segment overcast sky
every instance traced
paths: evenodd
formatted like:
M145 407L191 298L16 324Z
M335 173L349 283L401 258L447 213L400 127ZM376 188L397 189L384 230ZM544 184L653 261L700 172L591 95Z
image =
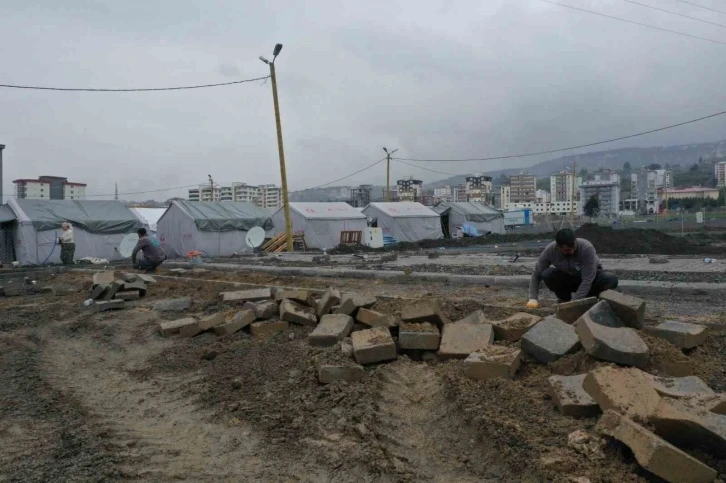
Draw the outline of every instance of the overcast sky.
M346 175L383 157L382 146L399 149L398 155L410 158L467 158L543 150L609 138L658 127L723 110L726 105L726 46L632 25L533 0L437 1L284 1L99 0L3 0L0 4L1 83L69 87L155 87L223 82L267 75L269 69L256 58L270 55L276 41L285 44L277 68L289 184L292 190L312 187ZM117 181L121 193L203 183L211 173L217 182L280 183L270 82L198 90L143 93L71 93L0 89L0 142L7 145L4 155L4 193L12 194L12 180L50 174L88 183L88 194L112 194ZM726 42L726 29L662 13L620 0L558 0L562 3ZM708 142L726 138L725 117L600 148ZM548 157L488 162L425 164L428 168L458 174L529 165ZM638 0L644 3L726 25L726 16L672 0ZM384 164L339 184L385 183ZM394 162L391 176L414 175L430 182L445 177ZM185 188L124 198L161 200L186 194ZM725 0L693 0L705 6L726 11Z

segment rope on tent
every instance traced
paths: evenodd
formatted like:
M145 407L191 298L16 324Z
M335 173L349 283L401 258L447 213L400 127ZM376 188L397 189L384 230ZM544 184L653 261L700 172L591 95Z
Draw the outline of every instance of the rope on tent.
M49 254L46 258L41 264L41 265L45 265L46 263L52 255L57 244L58 240L58 236L57 232L58 231L54 232L54 244Z

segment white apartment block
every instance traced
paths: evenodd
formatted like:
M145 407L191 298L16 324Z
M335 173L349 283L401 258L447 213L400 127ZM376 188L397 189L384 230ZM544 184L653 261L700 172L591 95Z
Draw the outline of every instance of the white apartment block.
M447 202L453 201L452 186L442 186L444 187L434 188L434 203Z
M265 185L255 186L239 182L234 182L229 185L215 185L213 196L210 184L201 184L196 188L188 189L188 199L191 201L224 201L249 202L263 208L274 210L282 207L282 199L281 188L274 185Z
M726 187L726 162L719 162L714 165L715 171L715 176L717 180L717 187Z
M539 203L550 203L551 201L551 193L545 190L536 190L536 202Z
M86 198L86 183L69 182L66 177L46 176L41 176L36 179L17 179L13 181L15 188L15 196L19 199L49 199L58 200L67 199L74 200Z
M497 206L501 209L505 208L510 204L511 200L511 189L510 185L502 185L500 188L500 194L498 200Z
M569 215L572 208L575 215L581 215L581 203L575 200L572 206L570 201L567 202L551 202L547 203L531 202L508 203L504 206L506 211L514 211L522 209L531 209L534 215L535 214Z
M466 177L466 187L467 201L474 202L491 203L492 187L492 177L479 174L474 174L474 175Z

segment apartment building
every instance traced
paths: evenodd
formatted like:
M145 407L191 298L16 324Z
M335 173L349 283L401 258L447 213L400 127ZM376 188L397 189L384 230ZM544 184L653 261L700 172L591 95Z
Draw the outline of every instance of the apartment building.
M434 188L433 193L434 203L437 204L443 202L449 202L453 201L453 192L451 186L442 186L444 187Z
M47 199L60 200L69 199L73 200L86 198L86 190L87 184L83 183L71 182L65 177L49 176L41 176L36 179L17 179L13 181L15 188L15 196L19 199Z
M531 209L534 214L568 215L569 215L572 209L575 215L581 215L581 204L579 201L569 202L557 202L541 203L534 201L536 202L521 202L519 203L511 202L504 205L504 211L515 211L523 209Z
M366 207L371 201L371 194L373 186L369 184L365 185L359 185L358 187L354 187L350 189L350 199L349 204L354 207L361 208Z
M556 174L550 176L550 186L551 202L570 202L573 192L573 188L576 197L579 196L578 186L582 184L583 180L582 177L575 177L575 183L573 187L573 176L571 170L563 170Z
M404 202L408 201L411 202L419 202L421 198L423 187L423 181L415 179L412 177L407 177L397 181L398 200Z
M212 188L209 183L201 184L196 188L188 189L188 199L191 201L224 201L249 202L263 208L274 210L282 207L282 197L281 188L274 185L265 185L255 186L239 182L234 182L228 185L215 185L212 194Z
M519 203L536 202L536 177L525 172L520 172L519 174L510 176L510 198L512 203Z
M717 185L719 188L726 187L726 162L719 162L714 165L715 172L715 176L717 180Z
M510 185L502 185L500 188L500 192L499 197L497 201L496 206L501 209L505 209L511 202L511 190Z
M616 216L620 209L620 179L616 173L617 178L612 178L608 175L599 179L584 182L580 187L580 199L584 206L593 196L597 198L599 203L599 215ZM617 181L610 181L614 179Z
M492 177L479 174L474 174L474 175L466 177L466 185L467 201L487 203L487 204L491 203L492 193Z

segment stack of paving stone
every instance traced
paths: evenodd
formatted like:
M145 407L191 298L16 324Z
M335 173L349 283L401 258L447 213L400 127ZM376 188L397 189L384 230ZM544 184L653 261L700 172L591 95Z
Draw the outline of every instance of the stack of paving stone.
M125 307L125 302L138 300L144 297L147 291L147 284L151 284L156 283L155 279L149 275L128 273L123 274L122 278L117 279L113 271L98 272L94 274L93 279L88 299L92 300L91 309L97 312L116 309L121 309Z

